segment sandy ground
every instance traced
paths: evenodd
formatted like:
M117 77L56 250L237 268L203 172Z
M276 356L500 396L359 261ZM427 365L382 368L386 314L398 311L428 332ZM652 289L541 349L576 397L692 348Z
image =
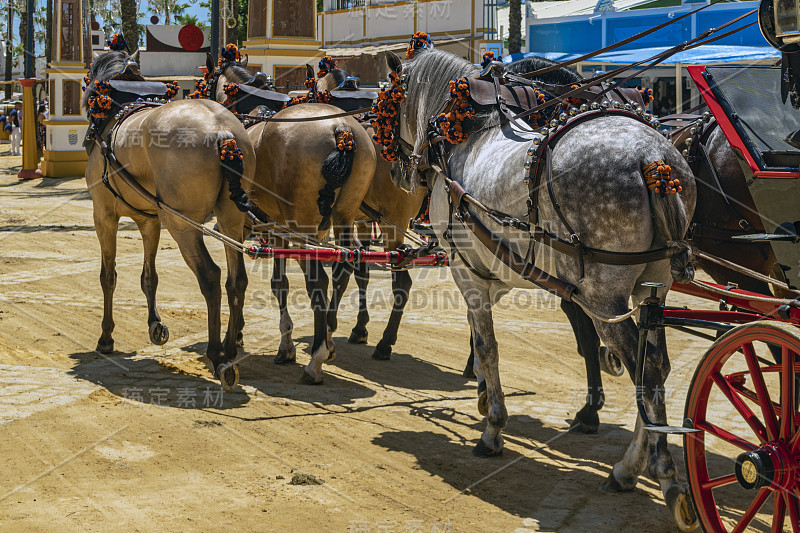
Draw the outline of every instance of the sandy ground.
M676 531L655 482L643 477L634 493L608 494L599 487L629 443L634 421L633 388L628 377L605 379L607 398L598 435L568 433L569 422L584 399L584 370L566 321L553 298L541 292L513 292L498 307L495 315L509 419L503 457L475 459L470 452L484 426L476 405L476 384L460 376L469 348L464 306L446 268L415 271L414 293L391 362L375 361L369 358L389 313L390 283L386 272L372 273L370 344L351 346L345 340L355 322L356 295L353 289L342 306L336 363L326 366L326 384L317 387L298 384L312 332L312 317L298 267L290 266L291 306L298 349L298 364L278 366L271 363L278 346L277 310L269 287L270 263L251 261L239 390L223 394L205 366L206 310L200 291L168 233L164 230L157 264L160 277L159 310L172 335L164 347L149 345L145 302L139 287L142 245L134 224L123 218L118 241L115 354L107 357L93 351L100 332L99 246L92 227L91 202L82 179L18 182L19 157L0 156L0 467L0 531L340 531L423 532L462 531L664 532ZM688 381L708 343L671 331L672 374L667 382L671 423L680 424ZM683 473L681 439L671 437L671 448ZM222 245L209 241L213 256L224 269ZM674 302L698 306L699 302L678 295Z

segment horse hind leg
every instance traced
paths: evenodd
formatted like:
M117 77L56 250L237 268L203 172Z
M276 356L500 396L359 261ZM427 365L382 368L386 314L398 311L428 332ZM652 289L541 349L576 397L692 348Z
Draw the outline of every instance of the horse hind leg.
M156 307L156 295L158 284L158 275L156 270L155 261L160 239L161 223L158 218L146 218L142 219L134 219L142 236L144 252L143 270L141 276L141 288L146 297L148 309L148 331L151 342L156 345L163 345L169 340L169 331L167 327L162 321Z
M281 339L277 355L274 360L274 364L282 364L295 362L296 358L296 348L292 339L293 327L293 323L288 311L288 300L289 286L288 279L286 275L286 259L282 258L275 258L273 261L273 269L271 281L271 289L278 303L280 316L279 324ZM281 239L277 239L276 247L287 247L287 243Z
M647 469L647 473L659 483L667 505L679 528L688 532L697 526L697 518L689 493L688 485L679 481L674 460L667 446L666 433L649 433L642 424L641 417L638 416L633 438L621 461L615 464L611 473L603 485L603 489L612 492L633 490L641 474ZM651 335L648 341L645 363L645 380L643 384L643 398L647 414L654 423L667 424L664 383L669 372L669 368L664 331ZM624 354L622 358L633 380L638 340L638 331L631 318L621 323L611 324L596 321L595 325L602 340L616 354ZM634 293L634 301L641 301L640 294ZM627 306L619 305L615 311L622 311Z
M568 317L575 335L579 353L583 358L585 363L587 382L587 389L586 403L577 413L575 419L575 431L590 434L598 433L599 425L598 411L602 408L605 400L603 390L599 356L600 341L593 323L580 306L572 302L561 300L561 308Z
M369 279L369 269L368 264L362 262L357 265L354 271L355 280L358 288L359 304L359 308L356 325L352 329L348 342L354 344L366 344L368 339L368 332L366 327L370 319L367 307L367 294ZM371 239L370 230L370 226L361 222L357 222L356 226L361 243L367 242Z
M401 322L405 307L409 298L409 294L412 284L412 279L408 271L397 271L392 273L393 305L389 321L384 331L382 339L377 345L372 357L379 360L387 360L391 357L392 347L395 343L397 339L397 333Z
M314 317L314 336L311 349L312 359L304 369L301 382L309 384L321 384L324 380L322 369L323 363L328 360L331 350L328 342L329 334L327 321L329 308L327 293L328 289L328 277L324 270L322 263L318 261L301 261L300 263L306 277L306 288L311 301Z
M184 222L164 212L160 213L163 222L178 245L184 260L196 277L202 294L206 300L208 317L208 344L206 356L211 362L214 374L221 382L225 389L232 390L238 382L238 371L223 354L223 348L220 340L221 324L220 312L221 308L221 270L213 261L203 241L201 233Z
M363 262L358 265L354 271L355 280L358 288L359 302L359 309L357 317L357 322L351 332L348 342L355 344L366 344L368 339L368 332L366 328L369 318L369 314L367 306L367 294L369 279L369 271L368 264Z
M114 341L112 335L115 325L113 318L113 295L115 290L117 276L115 268L115 262L117 246L116 241L119 217L109 213L104 216L95 208L94 220L96 233L101 247L101 259L100 282L102 288L104 302L103 307L102 332L96 347L96 351L105 354L114 352Z
M338 262L333 264L332 271L332 293L326 318L327 326L326 338L330 351L326 362L332 362L336 356L332 335L338 328L338 308L344 293L345 292L354 269L352 264L347 262ZM339 220L335 229L337 236L337 245L344 247L350 247L352 243L352 221L349 223Z
M227 360L234 360L238 354L238 346L243 344L243 332L244 323L243 310L248 279L242 253L225 246L227 270L226 289L229 308L229 320L227 330L223 342L223 351ZM239 242L243 241L244 214L236 208L234 204L221 193L215 209L220 231L225 235Z

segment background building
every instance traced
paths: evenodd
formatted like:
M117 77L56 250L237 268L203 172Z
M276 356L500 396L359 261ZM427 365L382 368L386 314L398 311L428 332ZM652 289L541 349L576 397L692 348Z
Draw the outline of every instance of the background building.
M620 41L701 7L708 2L681 2L673 0L570 0L529 3L527 23L527 53L559 61L567 60ZM630 85L643 85L653 88L655 99L650 108L658 115L690 108L699 102L699 96L684 67L695 64L772 64L780 58L780 53L769 45L762 36L756 24L737 33L708 45L674 55L658 66L645 72L642 77L631 80ZM578 72L588 78L598 71L608 71L649 58L662 51L695 37L707 29L717 27L759 6L757 1L721 2L636 41L577 65ZM755 13L723 32L754 22L757 18Z

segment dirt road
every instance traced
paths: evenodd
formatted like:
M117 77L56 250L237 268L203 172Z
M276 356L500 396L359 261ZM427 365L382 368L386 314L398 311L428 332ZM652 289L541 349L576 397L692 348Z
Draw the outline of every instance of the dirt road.
M414 293L391 362L369 358L387 317L392 294L387 273L372 272L370 342L366 347L345 342L355 321L356 295L353 289L342 306L335 364L327 366L324 386L298 384L313 327L299 268L290 266L291 308L299 350L297 364L282 367L271 363L278 346L277 310L269 287L270 263L248 261L249 285L239 389L223 395L205 365L206 310L199 288L165 230L157 262L160 278L159 309L172 337L163 348L149 345L145 302L139 287L142 245L134 224L123 218L118 241L115 354L106 357L93 351L100 333L99 247L93 230L91 204L83 179L17 182L18 157L1 156L0 191L0 530L5 531L440 531L666 532L675 530L655 482L644 477L634 493L607 494L599 487L629 443L634 421L633 388L628 377L606 379L607 398L598 435L568 434L569 422L584 400L584 370L566 321L553 298L541 292L513 292L499 306L495 314L509 415L504 456L491 459L475 459L470 452L484 425L476 407L476 383L460 377L469 348L464 305L446 269L415 271ZM707 343L673 332L669 336L673 368L668 383L670 422L680 423L688 381ZM680 440L672 437L672 451L683 472ZM222 246L207 242L219 265L224 265ZM698 304L679 296L675 302Z

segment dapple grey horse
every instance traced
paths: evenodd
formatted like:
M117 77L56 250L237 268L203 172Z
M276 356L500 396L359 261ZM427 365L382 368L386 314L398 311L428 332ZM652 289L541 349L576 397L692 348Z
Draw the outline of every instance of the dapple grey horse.
M610 265L587 262L582 282L577 259L563 254L550 254L549 261L543 246L537 247L536 264L576 287L584 305L599 315L626 314L631 297L636 304L647 295L640 283L647 281L669 284L673 278L687 282L693 275L690 250L682 240L694 209L696 191L691 171L678 151L654 129L630 117L608 115L583 122L567 132L553 149L551 160L553 192L568 222L586 246L620 252L643 251L662 245L675 249L671 258L643 265ZM465 299L473 338L479 391L486 391L487 425L473 453L486 457L503 452L502 430L508 419L498 368L499 353L492 318L492 305L513 287L531 288L530 284L505 265L454 218L444 180L434 172L425 173L432 190L430 216L436 234L449 249L454 280ZM448 150L446 172L483 205L523 220L528 216L529 187L523 181L526 153L535 136L508 122L500 125L499 111L480 112L472 121L470 138ZM428 124L449 98L449 80L478 75L478 69L466 60L439 50L418 51L416 57L402 66L395 56L389 64L405 76L408 90L399 111L399 136L419 153L427 141ZM664 434L646 432L638 415L633 439L622 460L615 465L603 488L613 491L632 490L644 471L659 482L667 504L681 530L696 528L697 521L686 483L681 483ZM670 369L664 334L651 338L646 351L644 398L646 413L655 423L667 423L662 387ZM602 341L623 361L631 374L635 365L638 331L632 318L614 323L592 319ZM664 160L683 186L683 193L663 197L648 191L641 169L655 160ZM564 239L570 239L545 188L533 195L538 204L540 225ZM509 242L524 257L531 238L520 230L499 227L477 211L474 216ZM396 176L396 183L412 190L420 183L415 171ZM532 343L536 335L535 325L531 329Z

